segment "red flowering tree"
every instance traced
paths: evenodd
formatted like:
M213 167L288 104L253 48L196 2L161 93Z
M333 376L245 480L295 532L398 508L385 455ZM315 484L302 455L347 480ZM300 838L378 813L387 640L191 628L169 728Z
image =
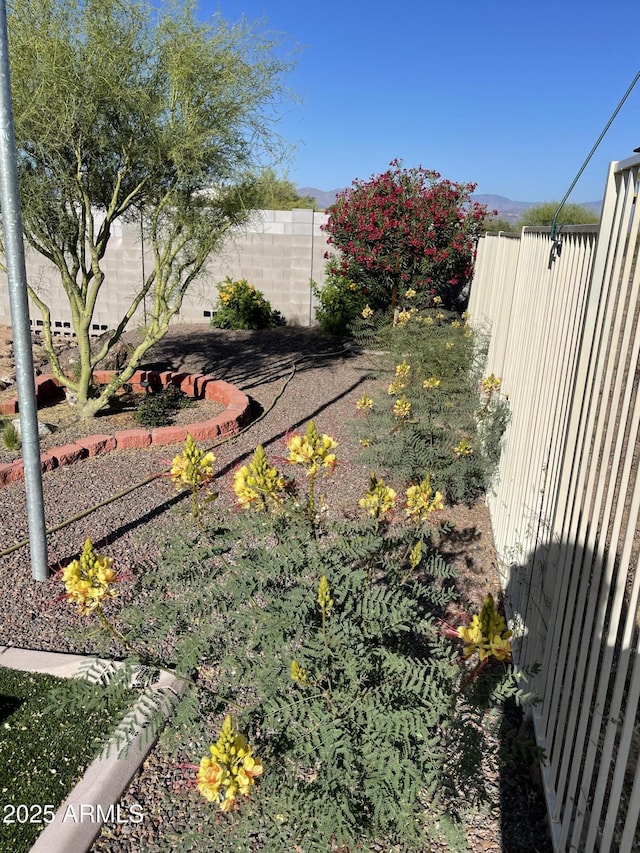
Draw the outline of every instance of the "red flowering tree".
M442 179L439 173L421 168L404 169L400 161L394 160L387 171L366 181L356 180L351 187L343 191L329 209L329 219L324 227L329 236L327 241L339 251L329 259L329 277L335 281L341 279L364 289L368 303L374 308L399 307L408 288L417 292L412 304L426 304L433 295L441 296L443 307L464 311L463 290L471 275L476 242L488 213L486 207L470 200L476 185L469 183L461 184Z

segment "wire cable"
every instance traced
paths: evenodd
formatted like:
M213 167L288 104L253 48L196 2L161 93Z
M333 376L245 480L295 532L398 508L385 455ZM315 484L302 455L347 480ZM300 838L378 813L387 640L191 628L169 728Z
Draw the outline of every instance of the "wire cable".
M555 212L551 225L551 238L554 242L557 236L558 230L557 220L560 212L578 181L596 150L631 92L640 78L640 71L638 71L634 79L628 88L606 125L589 153L587 157Z

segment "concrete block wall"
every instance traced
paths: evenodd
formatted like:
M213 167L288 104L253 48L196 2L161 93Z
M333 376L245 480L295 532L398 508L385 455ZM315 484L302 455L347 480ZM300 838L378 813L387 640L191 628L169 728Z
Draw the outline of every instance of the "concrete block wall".
M250 225L226 239L219 252L211 256L202 273L186 294L177 323L208 323L217 303L217 285L230 275L233 279L245 278L263 293L274 309L280 311L290 325L309 326L314 324L316 303L309 285L311 279L320 285L324 282L325 254L328 248L326 237L320 226L327 222L327 214L307 209L295 209L291 211L258 211ZM152 255L144 245L140 227L135 223L117 223L102 265L106 278L97 301L92 330L97 335L113 327L128 309L134 296L153 263ZM26 249L25 258L28 281L50 307L54 334L72 335L71 316L67 298L55 267L32 250ZM0 325L10 325L10 307L6 275L0 272ZM151 309L151 295L139 308L130 325L144 324L146 311ZM31 302L30 314L33 328L43 325L40 312Z

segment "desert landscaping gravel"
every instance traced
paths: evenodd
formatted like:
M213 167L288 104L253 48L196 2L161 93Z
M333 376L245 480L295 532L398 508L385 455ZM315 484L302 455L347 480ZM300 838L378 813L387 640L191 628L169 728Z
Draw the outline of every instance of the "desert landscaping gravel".
M367 487L369 472L356 463L359 442L348 425L355 415L355 401L365 392L374 390L371 355L351 351L315 330L281 328L260 332L223 332L200 326L176 326L148 355L146 367L212 374L241 388L253 401L255 422L242 434L215 447L216 471L229 484L229 473L246 460L260 442L274 459L284 456L286 431L303 429L309 419L338 441L339 470L331 483L330 504L335 508L354 506ZM188 510L188 500L176 493L170 481L163 476L48 536L49 562L53 570L77 556L86 537L91 537L97 550L110 554L124 579L120 596L126 600L130 583L125 579L154 566L154 532L171 521L173 513ZM32 581L28 547L24 546L0 558L0 645L90 654L95 651L89 638L77 634L83 622L60 597L63 587L54 574L45 582ZM180 445L117 451L48 472L43 477L46 523L49 529L156 473L166 472ZM469 820L466 828L471 850L514 853L546 853L551 850L546 836L544 804L528 773L501 774L495 767L487 767L487 786L491 796L490 812ZM146 816L141 825L107 826L91 849L105 853L178 850L179 827L193 821L204 806L193 792L193 809L183 814L178 803L172 812L157 795L158 789L184 786L184 770L167 767L157 746L126 794L123 803L140 803ZM487 590L497 591L496 563L486 508L482 502L473 507L455 507L448 514L458 533L443 543L444 551L461 569L462 585L471 602L480 603ZM0 552L28 538L24 482L16 482L0 490ZM111 651L116 657L122 652L114 645ZM434 843L433 851L447 849Z

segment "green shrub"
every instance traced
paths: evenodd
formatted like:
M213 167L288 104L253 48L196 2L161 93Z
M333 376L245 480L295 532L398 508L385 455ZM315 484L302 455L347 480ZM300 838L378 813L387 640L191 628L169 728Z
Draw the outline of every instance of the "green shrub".
M319 288L313 281L311 285L313 294L318 298L320 304L316 310L316 318L322 330L328 334L339 335L347 335L350 331L351 325L366 305L366 296L361 288L346 276L328 272L323 288Z
M225 281L217 286L219 294L219 305L212 317L211 324L217 328L236 330L241 329L261 329L281 325L285 322L281 314L271 308L271 304L264 297L262 293L244 279L234 281L231 277L227 277Z
M378 358L379 393L354 424L363 447L362 461L370 467L391 471L412 482L420 482L426 475L449 503L471 503L489 488L499 461L502 435L509 419L508 403L496 392L483 393L481 379L486 350L480 336L474 335L464 319L437 307L421 312L403 311L396 326L375 327L373 318L361 321L353 328L356 339L371 348L385 353Z
M0 428L2 432L2 440L5 448L10 451L18 451L21 447L21 439L19 431L14 425L11 420L8 419L0 421Z
M171 384L158 393L145 394L138 400L134 414L134 419L143 426L155 428L172 424L176 413L180 409L194 405L194 401L178 387Z
M288 438L289 460L306 469L299 492L269 464L261 448L234 476L234 491L246 511L199 517L197 528L176 523L160 546L161 556L153 571L140 573L135 598L145 604L125 607L117 617L130 648L161 649L170 668L196 677L162 738L162 750L178 765L194 768L189 776L194 780L200 759L210 760L224 714L233 714L235 729L245 735L264 771L250 799L239 798L223 816L217 789L207 803L193 790L164 792L174 810L178 795L187 798L180 807L192 813L191 828L181 831L180 845L279 853L283 850L327 851L336 849L424 851L426 815L449 811L456 819L460 808L481 796L478 764L487 748L484 724L487 711L508 696L527 701L508 659L465 660L457 632L444 630L447 607L458 599L454 571L433 548L432 527L420 520L386 521L397 495L372 474L367 495L385 496L387 503L360 502L361 511L343 512L341 520L330 523L314 499L316 478L330 475L336 462L333 440L309 425L305 435Z

